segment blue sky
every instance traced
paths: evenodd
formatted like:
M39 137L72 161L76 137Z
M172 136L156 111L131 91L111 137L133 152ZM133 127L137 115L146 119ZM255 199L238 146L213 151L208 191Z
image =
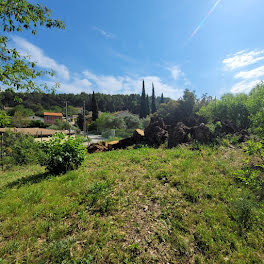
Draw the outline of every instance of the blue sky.
M31 59L37 62L39 67L45 69L53 69L56 73L56 78L45 80L49 83L60 82L59 92L74 93L97 91L110 94L125 93L141 93L141 79L145 79L147 93L151 94L151 83L154 82L157 96L162 93L166 96L176 99L180 97L184 89L196 90L198 97L205 93L218 97L226 93L248 92L264 77L264 37L263 30L264 18L263 14L264 6L264 0L88 0L42 0L37 2L43 4L52 9L54 17L58 17L64 20L66 24L66 30L51 29L40 29L35 37L28 32L13 34L11 43L25 54L31 54Z

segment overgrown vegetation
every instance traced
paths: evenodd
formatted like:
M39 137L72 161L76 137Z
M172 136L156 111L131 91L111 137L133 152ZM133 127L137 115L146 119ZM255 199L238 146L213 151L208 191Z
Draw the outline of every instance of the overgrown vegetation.
M47 171L52 174L59 175L57 174L62 174L70 170L77 169L81 165L84 160L86 151L83 145L83 138L79 136L75 138L71 136L67 137L62 133L56 133L50 140L42 143L41 147L45 155L43 157L41 161L41 165L46 166Z
M245 147L245 151L250 156L246 159L245 159L244 163L241 169L235 172L236 178L247 186L252 189L255 194L260 200L264 200L264 179L263 175L264 167L264 146L262 141L258 141L250 140Z
M162 149L142 148L94 154L88 156L83 166L58 177L49 177L41 167L35 166L13 169L12 171L0 172L0 195L1 235L0 258L2 263L149 263L262 263L264 256L264 239L263 230L264 226L263 201L258 198L251 187L236 180L234 174L250 156L240 148L214 147L196 145L187 147L180 146L170 150Z
M2 151L3 158L1 162L4 168L13 166L14 165L21 165L34 164L38 163L42 156L43 158L43 153L40 148L40 144L34 141L33 136L17 133L8 132L3 134L3 138L1 143L2 145L1 151Z

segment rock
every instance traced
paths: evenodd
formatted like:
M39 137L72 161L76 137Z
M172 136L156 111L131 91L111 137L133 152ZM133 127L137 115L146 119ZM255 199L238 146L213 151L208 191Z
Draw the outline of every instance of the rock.
M176 127L170 129L169 132L168 147L171 148L176 147L178 144L187 143L191 141L190 132L191 134L191 128L190 128L186 126L181 122L179 122Z
M101 152L108 151L108 143L104 142L100 142L102 143L94 143L90 144L87 148L88 153L93 154L91 153L96 153Z
M195 126L191 128L191 133L192 139L197 140L199 142L204 143L208 143L212 141L213 137L212 133L210 131L209 127L208 127L203 123L202 122L199 126Z
M168 137L168 132L166 129L163 119L157 116L153 116L155 117L152 117L149 125L145 130L144 132L145 136L145 140L148 144L153 146L157 146L157 147L164 143Z
M145 137L145 135L144 131L140 129L136 129L134 132L132 137L133 137L135 144L139 143L144 141Z

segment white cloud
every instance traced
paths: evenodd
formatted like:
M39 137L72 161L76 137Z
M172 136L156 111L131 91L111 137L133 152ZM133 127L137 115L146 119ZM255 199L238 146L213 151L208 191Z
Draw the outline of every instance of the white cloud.
M254 79L258 78L262 76L264 76L264 66L260 66L262 67L259 67L249 71L245 71L237 73L235 76L236 79Z
M264 54L264 50L258 51L257 50L253 51L247 52L244 50L239 52L223 60L223 64L225 65L228 70L233 70L250 65L254 64L262 60L264 60L264 56L261 56Z
M31 61L34 61L41 68L54 70L57 74L54 80L60 84L60 86L57 90L61 92L72 93L79 93L83 92L90 93L93 91L109 94L128 94L135 93L140 94L142 90L142 80L145 79L146 94L147 92L150 96L152 92L152 83L154 83L156 96L160 96L162 92L167 97L178 99L183 93L183 89L177 86L172 86L168 84L158 76L150 75L140 76L136 76L128 74L121 76L105 75L95 74L87 69L81 73L70 73L68 69L65 65L59 64L53 59L45 55L43 50L24 39L13 35L12 39L15 43L15 47L25 56L30 56ZM184 84L188 86L189 82L179 67L176 66L171 68L174 79L179 79L183 80ZM50 80L45 82L51 87L55 84Z
M237 83L232 87L231 92L234 93L247 93L251 91L259 82L260 84L260 80L255 80L251 81L242 81L238 83Z
M30 60L34 62L41 68L47 69L49 70L51 69L55 71L59 77L65 80L69 80L70 78L70 74L68 69L65 65L61 64L59 64L53 59L49 57L44 54L43 50L24 39L20 37L14 36L12 36L12 40L14 41L16 48L20 51L21 55L30 57Z
M176 80L178 80L183 74L179 66L174 66L172 67L168 67L167 70L169 70L173 79Z
M165 68L171 73L171 77L176 81L180 80L181 79L183 80L184 84L184 86L191 86L191 82L186 78L185 73L181 70L180 66L176 65L174 66Z
M88 80L84 78L82 79L75 78L72 82L66 83L60 83L60 90L66 93L72 93L77 94L82 92L91 93L92 93L92 83Z
M151 95L152 89L152 83L154 83L156 96L162 93L166 96L176 99L180 97L183 93L183 89L171 86L162 81L160 77L156 76L142 76L138 77L132 76L123 76L101 75L97 75L87 70L83 72L83 73L86 78L93 83L93 88L98 91L109 94L122 94L141 93L142 87L142 81L144 78L145 82L146 93Z
M109 32L107 32L100 28L95 26L94 25L91 29L99 33L104 37L108 39L111 39L115 38L115 35Z

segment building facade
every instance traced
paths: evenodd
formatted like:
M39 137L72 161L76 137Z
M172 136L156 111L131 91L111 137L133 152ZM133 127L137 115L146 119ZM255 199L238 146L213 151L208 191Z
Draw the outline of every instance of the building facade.
M56 120L62 120L62 113L54 113L44 112L44 123L47 124L55 124L56 122Z

